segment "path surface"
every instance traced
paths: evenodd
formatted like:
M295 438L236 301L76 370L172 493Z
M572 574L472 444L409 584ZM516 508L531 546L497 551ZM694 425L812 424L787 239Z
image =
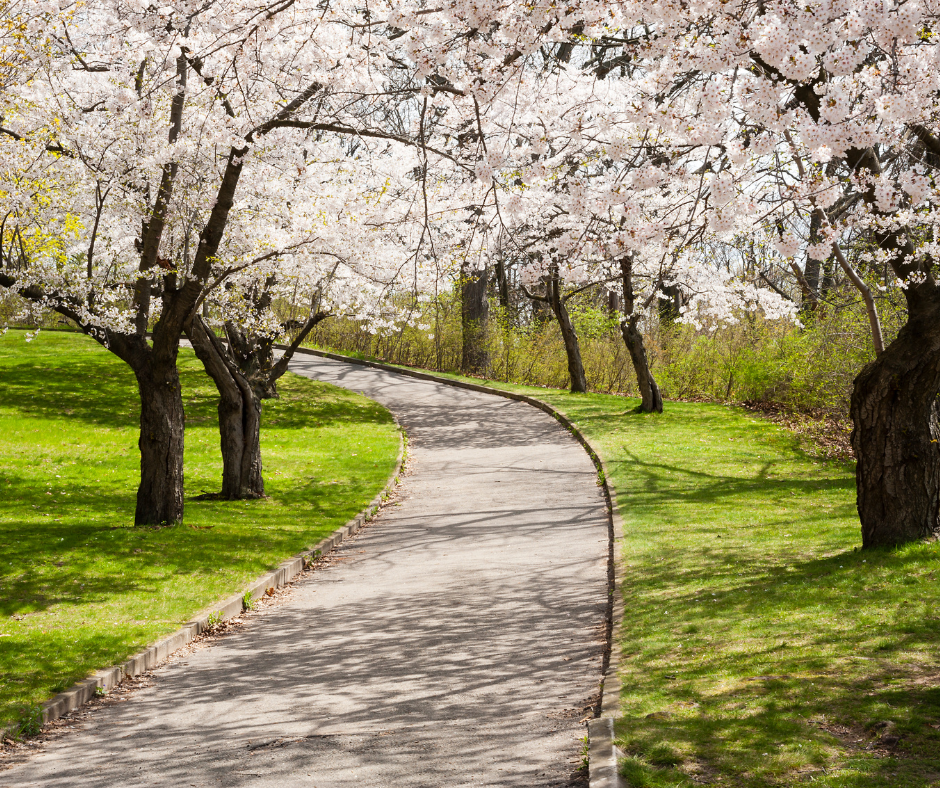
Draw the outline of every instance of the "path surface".
M451 788L455 786L569 786L579 756L585 710L597 690L601 667L608 534L603 500L592 465L582 448L549 416L523 403L306 355L291 364L294 371L365 393L394 412L410 434L410 471L403 482L398 502L338 551L337 562L297 585L288 599L241 630L160 669L153 684L124 703L105 708L27 762L0 773L0 786L208 786L354 788Z

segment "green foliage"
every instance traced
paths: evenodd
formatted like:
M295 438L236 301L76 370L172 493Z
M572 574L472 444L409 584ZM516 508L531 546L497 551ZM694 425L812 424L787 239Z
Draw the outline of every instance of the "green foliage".
M361 511L385 483L395 466L399 434L389 413L372 401L347 391L289 374L279 384L280 398L265 403L261 430L267 498L249 501L201 501L192 496L218 491L221 481L216 392L190 350L181 350L180 361L186 416L186 525L160 529L133 528L136 486L139 480L139 410L134 376L124 364L88 338L73 333L44 332L27 344L22 331L10 331L0 341L0 585L0 727L14 721L21 706L37 704L100 668L117 663L179 627L207 605L232 594L288 556L316 543Z
M650 364L665 399L722 402L760 401L778 403L792 410L847 418L852 382L861 368L875 357L867 318L862 304L850 303L802 315L803 326L783 321L769 322L756 315L742 315L738 322L704 331L680 323L661 325L652 314L643 322ZM333 320L319 324L309 341L318 346L391 363L454 373L460 372L461 340L459 303L449 294L422 306L416 314L418 323L430 325L431 333L408 325L382 336L368 334L355 321ZM487 380L542 387L567 388L568 382L567 362L558 325L551 314L537 311L523 324L498 307L493 307L482 335L489 362L480 375ZM578 336L589 387L594 392L638 395L633 367L621 337L618 319L586 292L567 304ZM904 319L901 305L886 299L879 304L887 342L895 335Z
M309 343L363 358L384 360L390 363L449 372L459 372L462 353L462 341L459 304L450 293L425 305L415 313L417 323L431 327L429 331L405 325L384 335L371 335L355 321L341 319L324 321L311 333ZM481 374L485 379L529 385L565 388L568 384L567 362L559 329L551 313L537 313L527 324L521 325L499 307L492 307L482 335L489 362ZM585 296L569 301L569 310L580 339L582 357L588 379L593 389L606 392L631 392L635 386L634 374L615 319Z
M32 704L20 708L13 724L13 735L16 739L32 737L38 735L41 731L43 723L43 712L41 704Z
M798 411L820 410L837 415L847 415L853 380L863 366L874 358L868 322L862 306L857 305L804 317L803 327L783 322L768 322L752 315L733 325L718 328L710 332L699 332L689 326L675 325L655 330L649 340L649 351L654 371L665 396L681 400L696 399L737 402L750 400L778 402ZM886 340L890 341L903 321L903 313L888 301L881 305Z
M248 611L254 610L255 604L252 592L247 592L243 597L243 610Z

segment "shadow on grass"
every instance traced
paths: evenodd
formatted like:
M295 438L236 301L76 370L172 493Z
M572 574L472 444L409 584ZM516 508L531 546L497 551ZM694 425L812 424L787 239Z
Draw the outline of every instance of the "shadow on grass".
M935 785L940 776L940 733L931 726L940 714L940 688L921 686L900 690L870 686L870 682L892 682L893 674L881 671L866 682L829 676L796 682L792 680L756 682L746 688L712 694L704 702L686 700L680 713L620 719L617 730L626 740L625 752L630 758L621 770L634 786L691 786L720 773L724 779L714 784L755 787L804 784L879 788ZM838 709L851 706L870 723L838 719ZM832 753L842 751L841 763L833 769ZM821 696L830 701L828 706L812 700ZM685 763L682 772L673 767ZM690 772L700 779L688 780Z
M623 718L619 724L627 752L639 756L625 768L634 785L686 785L672 765L696 763L748 786L792 785L796 775L821 775L824 767L845 775L822 783L831 786L925 786L940 778L940 668L935 657L940 625L935 598L912 598L909 592L931 580L938 565L935 545L925 545L902 552L845 550L827 557L774 563L774 557L744 553L737 561L718 548L705 544L699 548L658 552L659 561L634 568L626 593L630 612L623 645L631 685L629 694L659 711Z
M58 419L64 416L72 420L108 427L121 428L133 426L139 413L139 408L133 374L121 361L101 351L114 361L106 366L107 378L102 377L102 359L80 354L66 364L46 366L30 363L5 366L3 372L3 407L17 410L22 416L39 419Z
M182 351L179 362L186 414L186 525L156 530L132 527L139 460L136 447L138 402L134 376L121 361L84 336L43 335L28 345L0 339L0 407L5 428L0 436L0 652L0 726L18 703L40 700L81 678L87 670L120 661L132 650L175 628L192 614L342 524L358 512L387 479L398 443L389 413L355 395L292 376L281 381L282 398L266 404L262 435L268 499L248 502L192 501L194 493L218 488L221 470L216 423L216 391L191 353ZM361 450L357 458L351 442L374 448L375 460ZM316 484L314 473L333 483Z
M619 453L623 458L605 460L612 473L618 475L625 469L642 481L622 491L632 509L645 508L666 511L676 504L679 495L683 504L708 505L718 503L729 506L731 498L740 496L744 500L756 494L771 495L778 497L796 495L799 500L820 492L842 491L849 492L855 489L855 481L845 476L803 478L793 475L786 477L773 477L771 472L781 464L773 460L762 461L753 476L730 476L688 467L683 465L644 461L639 455L624 448ZM677 479L684 479L689 489L676 489ZM843 505L847 514L851 509L851 502ZM760 513L754 512L756 520Z

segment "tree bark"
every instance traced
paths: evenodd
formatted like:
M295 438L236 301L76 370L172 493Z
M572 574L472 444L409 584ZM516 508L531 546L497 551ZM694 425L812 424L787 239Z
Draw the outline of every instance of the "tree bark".
M632 279L632 258L628 256L620 259L621 279L623 290L624 314L620 324L621 332L636 374L641 398L640 411L663 413L663 400L657 383L650 368L643 338L638 326L639 315L635 313L635 295Z
M607 312L612 315L619 311L621 307L620 298L619 294L614 291L608 291L607 296Z
M678 285L670 285L661 287L662 294L658 299L659 316L661 324L670 325L676 322L680 316L683 303L683 299L682 292Z
M327 317L327 313L317 311L302 324L295 324L301 329L281 358L275 363L273 341L266 337L249 336L233 323L226 323L226 343L212 332L199 316L194 316L186 326L186 332L200 361L215 384L220 397L218 406L220 441L223 464L222 490L217 496L228 501L264 497L263 467L260 440L260 426L264 399L278 398L276 382L284 373L293 354L315 325Z
M502 257L498 257L495 266L495 272L499 302L501 307L508 312L510 306L509 283L506 263Z
M579 341L560 291L560 283L556 274L553 274L548 284L549 292L549 303L561 330L567 358L567 363L570 381L570 389L572 393L587 393L587 383L580 350Z
M485 344L485 334L487 311L486 291L487 287L487 271L471 271L465 266L461 278L461 307L462 349L461 370L465 373L481 372L487 368L489 359Z
M136 498L135 525L170 525L182 522L184 511L184 473L183 460L185 420L180 382L177 368L178 338L161 319L155 327L152 345L141 334L120 334L82 326L84 331L130 366L137 381L141 407L139 445L141 460L141 476ZM68 308L56 308L61 314L68 314Z
M260 442L261 400L246 377L230 358L221 342L205 325L200 317L196 316L186 325L186 332L198 357L219 392L218 410L221 454L223 461L222 487L219 497L228 500L237 500L264 497L264 491Z
M805 263L804 276L806 284L812 294L809 304L803 303L803 311L815 311L818 306L818 300L821 294L822 262L808 255ZM810 220L810 243L819 243L820 217L813 211Z
M657 383L650 369L642 335L637 326L639 316L633 315L621 322L621 332L632 361L637 378L641 399L640 411L645 412L663 413L663 400Z
M182 521L184 512L184 483L183 460L185 422L180 382L174 358L170 361L158 359L151 353L145 362L134 366L140 396L141 408L139 446L141 457L141 477L136 500L135 525L172 525Z
M852 443L857 460L857 505L861 521L863 547L889 547L912 541L934 538L940 534L940 427L938 423L938 392L940 388L940 299L933 284L934 293L928 303L922 303L917 293L909 293L909 319L896 338L875 361L866 366L856 379L851 401L851 413L854 424Z

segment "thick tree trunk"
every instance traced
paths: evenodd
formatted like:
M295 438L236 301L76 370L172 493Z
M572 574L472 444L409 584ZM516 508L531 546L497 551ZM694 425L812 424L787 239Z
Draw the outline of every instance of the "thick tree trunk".
M864 547L893 546L907 542L936 537L940 532L940 428L938 424L938 392L940 388L940 299L935 294L930 304L919 303L917 293L909 293L909 319L896 338L875 361L865 367L856 379L851 402L851 413L854 424L852 443L857 460L857 501Z
M261 401L247 379L227 356L225 348L197 315L187 325L186 330L197 356L216 386L220 397L218 406L220 445L223 462L222 488L219 497L228 500L235 500L264 497L260 441Z
M175 361L160 360L151 352L143 363L137 364L134 369L138 384L141 406L139 446L141 455L141 479L137 494L135 525L168 525L182 522L184 510L184 486L183 459L185 422L180 383Z
M638 327L638 315L632 315L627 319L623 320L620 325L623 338L631 358L636 375L641 396L641 412L663 413L663 400L657 383L650 368L642 334Z
M488 367L488 356L485 344L485 334L487 311L486 291L487 287L487 271L474 271L464 268L461 279L461 305L462 349L461 370L466 373L482 372Z
M257 392L248 382L242 379L238 382L243 396L242 421L242 454L241 458L239 499L264 497L264 487L260 440L260 430L262 410L262 401Z
M663 403L660 391L650 368L643 338L638 326L639 316L635 311L635 293L632 280L632 257L627 256L620 259L621 280L623 296L624 315L620 323L621 332L635 371L641 396L640 411L663 413Z
M579 341L563 299L560 293L560 285L556 276L549 281L549 299L551 308L558 322L562 335L567 358L567 363L570 381L570 389L572 393L587 393L587 385L585 372L580 351Z

